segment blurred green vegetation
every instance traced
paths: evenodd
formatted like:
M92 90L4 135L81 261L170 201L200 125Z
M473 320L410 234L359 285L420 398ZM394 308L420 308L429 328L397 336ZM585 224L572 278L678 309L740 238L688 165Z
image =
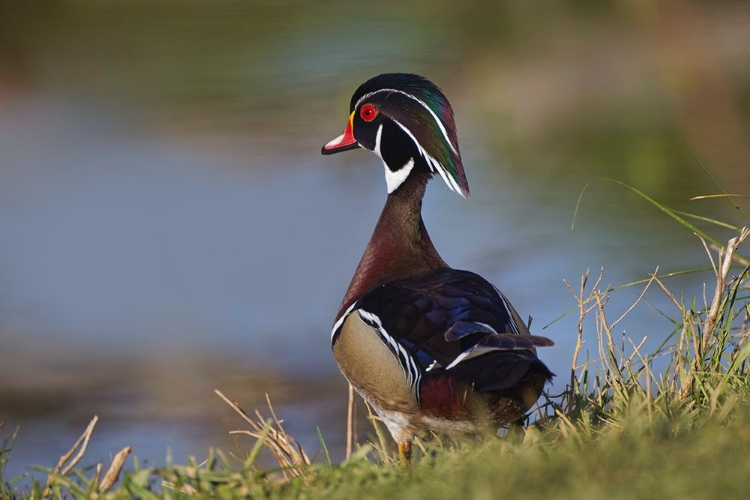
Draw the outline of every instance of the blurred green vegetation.
M526 442L518 444L496 440L477 447L466 444L454 450L442 449L438 443L427 443L430 455L420 459L407 470L399 470L397 466L374 464L358 457L345 464L330 466L320 462L307 470L308 480L297 478L287 482L272 479L277 471L239 472L223 469L221 460L215 457L205 465L171 465L158 469L145 469L128 474L122 485L112 493L102 494L102 498L226 498L302 498L349 499L363 496L370 499L411 498L448 499L465 498L488 499L504 497L525 498L543 497L592 499L695 498L711 499L742 498L746 490L742 477L750 472L750 460L746 451L750 441L750 411L746 405L741 405L719 418L682 415L670 417L660 412L649 420L642 410L591 435L572 430L547 432L531 431ZM18 490L9 485L0 485L0 493L9 498L42 498L42 484L31 490ZM87 498L95 488L84 485L71 488L74 498ZM65 495L67 481L58 480L52 498L72 498Z

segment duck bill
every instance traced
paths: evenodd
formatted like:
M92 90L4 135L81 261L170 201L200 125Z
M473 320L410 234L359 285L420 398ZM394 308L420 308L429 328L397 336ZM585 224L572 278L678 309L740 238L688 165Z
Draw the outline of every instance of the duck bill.
M321 153L324 155L328 155L344 151L352 150L360 147L353 135L353 127L354 111L350 116L346 127L344 131L341 135L327 143L322 148Z

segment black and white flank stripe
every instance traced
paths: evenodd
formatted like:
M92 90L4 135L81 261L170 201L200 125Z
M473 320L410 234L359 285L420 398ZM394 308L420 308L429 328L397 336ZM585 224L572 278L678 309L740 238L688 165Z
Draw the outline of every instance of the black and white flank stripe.
M409 384L413 388L418 388L421 378L421 370L413 356L406 350L404 346L394 339L384 328L378 316L362 309L358 309L357 312L364 323L377 331L381 339L388 347L392 354L398 358L400 365L404 371Z

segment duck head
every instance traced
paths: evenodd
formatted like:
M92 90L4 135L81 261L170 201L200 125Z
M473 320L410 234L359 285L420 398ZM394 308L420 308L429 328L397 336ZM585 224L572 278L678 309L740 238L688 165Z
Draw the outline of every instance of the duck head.
M378 75L359 86L351 99L349 120L343 134L322 146L322 154L326 155L354 149L361 147L377 154L384 163L387 188L389 195L397 190L413 172L422 171L440 175L450 189L465 197L469 196L469 188L461 160L452 108L442 91L433 83L418 75L401 73Z

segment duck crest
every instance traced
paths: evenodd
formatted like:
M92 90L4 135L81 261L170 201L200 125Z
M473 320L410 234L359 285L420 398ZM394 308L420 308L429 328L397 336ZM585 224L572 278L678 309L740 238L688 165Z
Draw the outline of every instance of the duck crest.
M352 149L359 146L375 153L383 160L389 193L397 190L412 173L420 170L439 175L450 189L465 197L469 196L469 188L463 167L458 144L454 115L446 97L437 86L420 76L408 74L383 74L368 80L356 90L351 100L349 121L343 134L323 146L322 154L331 154Z

